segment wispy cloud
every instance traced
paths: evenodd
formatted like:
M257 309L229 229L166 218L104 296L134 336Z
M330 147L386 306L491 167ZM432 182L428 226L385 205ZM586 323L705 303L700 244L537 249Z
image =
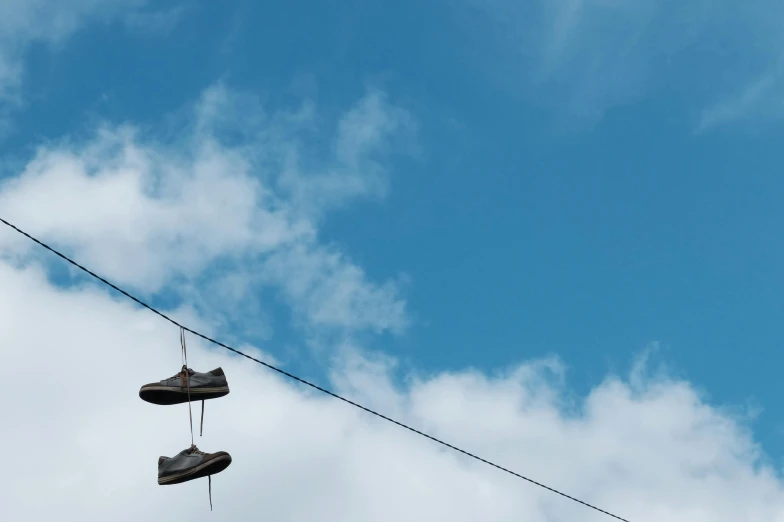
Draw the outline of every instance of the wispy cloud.
M190 4L181 4L164 10L157 10L135 11L128 13L124 18L125 23L131 30L157 35L168 35L180 23L184 15L191 9Z
M494 26L507 36L501 39L501 60L517 63L510 80L520 91L562 114L589 124L594 123L610 108L638 101L652 94L666 91L678 93L697 103L692 116L696 126L704 129L714 125L764 115L784 116L784 108L777 94L784 79L780 65L784 44L780 27L784 20L784 7L772 0L754 0L738 3L701 0L645 0L632 2L623 0L542 0L521 4L500 0L472 0L472 5L477 5L494 20Z
M42 43L52 46L59 46L69 37L90 22L99 21L107 22L120 14L129 12L144 4L147 0L76 0L65 2L54 0L27 0L18 2L12 1L0 1L0 104L19 103L21 99L21 88L24 69L23 62L25 54L29 46L34 43Z
M312 131L313 107L306 103L304 110L266 112L252 95L236 92L218 84L206 90L188 122L170 142L147 138L131 124L105 125L87 142L62 141L42 147L21 173L0 183L0 207L7 218L71 252L112 279L149 294L188 291L192 299L195 288L217 292L226 314L243 307L261 287L273 287L305 326L344 330L400 331L407 324L405 303L393 281L374 284L346 253L319 240L318 230L325 211L359 197L379 195L378 188L386 184L387 168L373 157L385 150L390 135L399 129L398 121L411 119L404 110L388 103L381 92L371 91L339 119L332 134L333 148L320 154L302 131ZM29 247L10 234L0 232L0 251L18 256ZM317 134L316 142L322 141L328 134Z
M706 108L701 112L699 123L699 130L707 130L722 125L735 122L748 120L763 121L774 121L784 117L784 66L772 65L757 76L751 78L736 88L737 92L726 95L713 105Z
M407 111L389 104L385 93L372 88L358 104L342 116L337 126L336 135L331 148L335 161L325 168L310 172L298 162L302 155L289 153L286 158L286 169L279 181L279 186L290 194L299 209L313 217L317 217L324 212L341 206L358 197L383 197L387 189L387 178L383 161L391 149L395 138L402 133L409 133L417 128L413 119Z

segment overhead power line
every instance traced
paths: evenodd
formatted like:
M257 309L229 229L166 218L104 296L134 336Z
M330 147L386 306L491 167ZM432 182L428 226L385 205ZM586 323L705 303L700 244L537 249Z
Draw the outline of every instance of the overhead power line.
M464 455L481 462L561 496L620 521L626 522L630 521L529 478L457 447L377 412L270 364L255 358L183 325L100 276L0 217L1 222L69 263L172 324L207 341L244 357L280 374L387 421Z

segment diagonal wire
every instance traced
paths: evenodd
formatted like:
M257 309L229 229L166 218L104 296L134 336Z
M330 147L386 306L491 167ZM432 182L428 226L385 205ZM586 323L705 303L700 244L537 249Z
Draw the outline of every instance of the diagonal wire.
M244 353L189 328L185 326L120 288L51 247L15 226L2 218L0 218L1 222L79 269L172 324L205 340L262 365L267 368L305 385L387 421L471 458L481 462L561 496L620 521L626 522L630 521L529 478L457 447L409 426L352 401L306 380Z

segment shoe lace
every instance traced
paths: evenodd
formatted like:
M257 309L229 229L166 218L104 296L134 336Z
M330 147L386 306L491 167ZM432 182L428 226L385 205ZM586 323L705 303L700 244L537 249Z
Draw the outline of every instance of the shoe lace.
M188 451L189 454L195 454L204 456L208 455L208 454L198 449L196 445L192 444ZM211 495L211 475L208 475L208 485L209 499L211 511L213 510Z
M184 335L184 331L181 327L181 340L182 354L184 361L181 371L174 375L170 379L180 378L181 386L187 388L188 394L188 398L189 414L192 443L194 442L193 437L192 415L190 394L189 381L190 374L195 372L191 369L187 367L187 349ZM204 400L201 400L200 436L203 436L204 404Z
M176 378L183 379L183 377L188 376L193 370L183 365L182 369L177 373L171 377L166 380L178 379Z
M193 435L193 428L191 404L189 379L191 370L188 368L187 359L187 351L185 339L185 330L181 327L180 329L181 345L183 360L183 365L182 369L175 377L179 376L181 380L181 386L183 385L187 386L188 400L189 416L192 444L194 444ZM203 429L204 402L202 400L202 431Z
M185 330L181 327L180 329L183 360L183 366L181 371L173 377L175 378L179 376L184 383L186 384L188 392L188 397L189 415L191 431L192 444L189 450L189 454L196 454L205 456L208 454L199 450L194 443L193 438L192 416L190 395L189 380L191 370L187 367L187 352L185 338ZM211 512L213 508L211 494L211 474L208 477L208 487L210 507ZM201 417L200 436L202 436L203 429L204 407L204 402L202 399Z

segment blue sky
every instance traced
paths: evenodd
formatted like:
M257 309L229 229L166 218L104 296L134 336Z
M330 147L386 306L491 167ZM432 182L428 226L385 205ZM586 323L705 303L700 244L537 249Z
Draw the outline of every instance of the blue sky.
M301 97L314 98L328 113L345 107L369 84L379 85L417 116L417 153L392 159L389 196L380 204L361 205L330 217L323 235L339 243L373 275L383 279L403 272L411 278L406 297L416 321L406 336L389 341L390 348L432 368L474 366L490 368L535 355L555 353L566 359L577 381L595 381L609 368L625 368L634 353L656 340L667 363L703 385L719 401L741 402L754 395L764 406L769 443L777 447L776 364L759 364L777 353L781 254L775 231L781 215L777 144L784 135L778 125L728 126L698 133L691 115L725 93L720 90L673 92L657 84L687 83L687 79L649 77L652 86L576 129L561 127L564 118L582 118L526 92L524 63L513 65L490 15L472 15L461 7L450 10L438 2L403 2L382 6L293 2L272 9L251 2L170 4L176 17L165 30L124 30L119 22L87 27L60 49L41 44L31 46L24 81L30 91L28 104L13 116L13 130L2 145L6 155L89 125L93 118L154 124L189 102L217 78L261 96L269 105L298 103ZM505 63L520 80L517 88L498 80Z
M406 303L407 326L378 336L352 331L356 338L424 373L475 367L488 372L552 354L566 363L569 382L584 394L610 372L627 373L638 355L653 346L651 361L692 382L718 406L763 408L753 427L757 438L777 463L783 452L779 379L784 251L777 231L783 219L781 161L784 74L779 59L784 43L771 21L782 14L774 2L756 0L743 7L718 6L698 0L671 2L529 2L520 7L503 0L450 3L435 0L336 4L297 0L276 5L256 2L157 2L122 16L90 19L55 43L37 35L16 46L13 56L22 67L18 102L5 105L6 132L0 143L8 177L14 177L40 144L87 140L99 122L137 124L143 139L174 143L190 108L216 81L254 97L271 113L301 108L304 99L318 108L318 128L332 128L368 89L381 91L389 103L405 109L405 129L380 155L386 189L332 209L319 222L318 240L341 250L373 281L392 281ZM224 337L256 343L294 369L318 377L324 356L272 289L258 307L240 315L229 313L216 328ZM187 293L153 292L157 304L185 303ZM329 146L325 140L308 138L307 147L319 158ZM217 131L227 144L242 140L229 123ZM206 284L214 272L207 271L192 284Z

